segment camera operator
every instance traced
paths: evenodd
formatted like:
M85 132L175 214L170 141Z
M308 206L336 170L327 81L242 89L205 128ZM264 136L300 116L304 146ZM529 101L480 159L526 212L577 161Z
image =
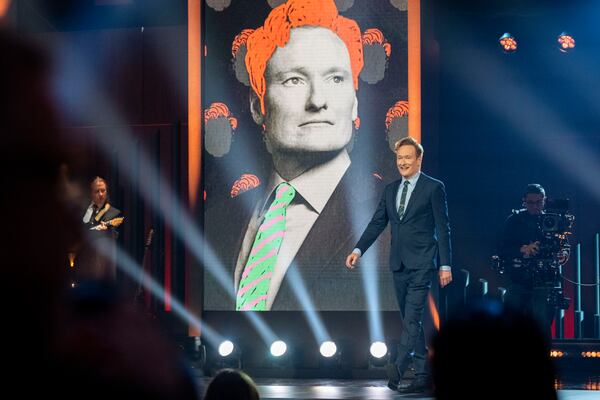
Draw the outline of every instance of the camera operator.
M507 304L535 319L544 334L551 340L550 328L553 320L555 306L551 300L555 284L551 282L540 282L534 269L536 264L558 269L558 264L564 264L569 255L561 250L554 253L553 248L548 248L541 225L546 200L545 189L540 184L528 184L524 192L523 199L524 209L513 211L506 221L500 249L500 257L506 265L505 272L507 279L507 292L504 298Z

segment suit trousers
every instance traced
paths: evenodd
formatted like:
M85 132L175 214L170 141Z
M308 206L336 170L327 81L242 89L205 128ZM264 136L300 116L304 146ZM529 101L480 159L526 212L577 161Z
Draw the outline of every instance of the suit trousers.
M505 298L505 303L510 307L519 312L523 313L527 316L535 320L540 330L544 335L548 343L551 343L551 327L555 314L555 310L553 306L549 305L548 301L552 288L550 287L534 287L525 283L517 282L510 282Z
M403 329L400 338L397 357L395 363L401 377L413 358L416 378L425 378L427 374L426 370L427 350L423 327L423 316L435 271L434 269L410 269L403 266L399 271L393 271L393 276L402 322Z

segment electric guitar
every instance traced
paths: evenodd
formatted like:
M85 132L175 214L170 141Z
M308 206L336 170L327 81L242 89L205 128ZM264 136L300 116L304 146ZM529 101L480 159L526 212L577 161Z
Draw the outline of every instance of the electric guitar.
M124 219L124 217L118 217L107 221L103 221L102 223L91 228L89 229L92 230L106 230L102 228L102 226L106 226L108 228L115 228L119 226L123 223Z

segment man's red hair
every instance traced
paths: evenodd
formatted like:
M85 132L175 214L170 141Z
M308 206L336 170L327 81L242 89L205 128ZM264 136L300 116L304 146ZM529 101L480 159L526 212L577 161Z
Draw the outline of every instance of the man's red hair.
M349 53L352 71L354 89L358 90L358 77L363 66L363 51L360 28L355 21L339 15L334 0L291 0L273 9L267 17L263 26L255 30L247 40L246 66L249 74L251 87L259 98L262 112L265 113L264 97L266 92L266 84L265 73L268 62L277 47L284 47L289 40L291 29L306 26L324 27L336 33L345 44Z

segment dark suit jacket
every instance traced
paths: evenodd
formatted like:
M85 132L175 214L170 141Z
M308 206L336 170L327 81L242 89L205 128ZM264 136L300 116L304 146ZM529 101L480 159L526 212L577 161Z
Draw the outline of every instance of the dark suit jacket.
M364 254L390 222L391 232L390 270L400 270L402 264L406 267L412 269L419 269L436 268L436 255L439 254L441 265L451 265L451 255L450 230L445 191L443 183L421 172L420 176L412 193L403 218L401 221L396 206L396 198L401 179L393 182L386 187L378 207L371 221L358 242L356 246Z
M371 175L357 171L350 166L303 242L287 272L275 299L271 310L301 310L306 306L299 302L293 288L294 280L289 277L300 275L303 279L307 293L316 310L357 310L366 309L366 305L361 274L353 273L345 268L345 259L352 250L360 234L368 223L368 211L374 207L383 188L381 181ZM242 194L221 204L205 209L205 235L211 249L227 273L231 290L229 295L220 286L211 272L205 273L205 310L234 310L234 301L231 296L233 289L233 275L241 245L257 201L263 198L261 187ZM388 258L388 241L383 234L381 239L377 244L380 264L384 269ZM382 298L393 298L393 293L388 276L380 280ZM207 265L206 269L214 268L214 265Z
M112 206L96 221L93 216L87 224L84 224L85 236L85 241L77 253L76 270L78 280L101 280L105 279L112 280L116 278L116 265L110 260L105 258L97 252L94 245L99 243L99 241L103 241L104 245L114 250L116 245L115 240L118 235L117 227L102 231L89 229L100 224L100 222L105 222L122 216L121 211Z
M530 214L524 209L514 212L506 220L500 248L500 255L507 260L515 258L522 258L523 254L519 251L521 247L541 239L541 231L538 227L539 217Z

